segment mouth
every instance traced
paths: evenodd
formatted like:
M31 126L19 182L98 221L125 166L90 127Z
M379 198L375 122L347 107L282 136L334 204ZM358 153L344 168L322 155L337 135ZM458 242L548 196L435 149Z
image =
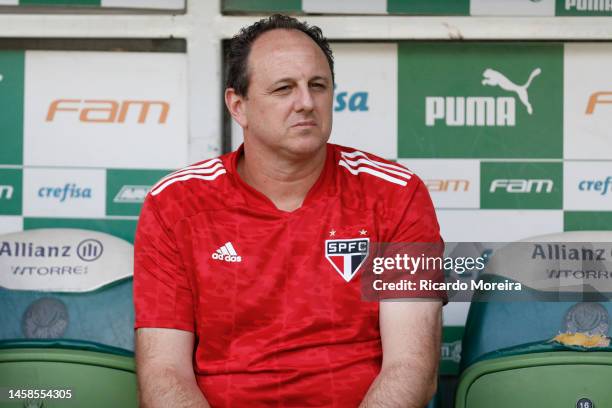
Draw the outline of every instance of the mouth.
M292 127L304 128L305 127L314 127L317 125L315 121L309 120L305 120L307 121L302 121L295 123Z

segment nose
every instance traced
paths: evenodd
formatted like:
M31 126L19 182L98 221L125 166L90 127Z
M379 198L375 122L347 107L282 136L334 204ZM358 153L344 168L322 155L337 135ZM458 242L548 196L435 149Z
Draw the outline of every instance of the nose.
M312 111L314 107L314 101L312 91L308 85L309 84L304 84L297 87L296 91L294 104L294 108L296 112L305 111Z

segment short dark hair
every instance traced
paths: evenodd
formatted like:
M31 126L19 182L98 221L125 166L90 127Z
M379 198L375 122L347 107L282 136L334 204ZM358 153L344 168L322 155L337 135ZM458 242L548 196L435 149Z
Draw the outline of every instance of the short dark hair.
M327 40L323 35L321 29L316 26L310 26L306 23L289 16L280 14L275 14L267 18L262 19L249 26L242 28L239 33L231 39L226 59L227 63L226 80L226 88L233 88L238 95L246 97L249 84L249 74L247 71L247 63L252 45L257 38L264 33L276 29L292 29L300 31L307 35L316 43L326 56L332 75L332 81L334 80L333 57L331 49Z

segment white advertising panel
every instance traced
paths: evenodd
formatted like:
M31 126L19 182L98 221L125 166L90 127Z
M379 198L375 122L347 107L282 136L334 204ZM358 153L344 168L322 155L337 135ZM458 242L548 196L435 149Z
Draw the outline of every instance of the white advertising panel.
M181 54L151 53L27 51L26 55L24 131L24 165L126 168L177 168L186 164L188 148L187 129L187 92L185 56Z
M0 0L0 6L7 5L17 5L19 4L19 0Z
M23 172L23 212L24 216L43 217L64 217L68 218L99 217L105 217L105 203L106 173L104 169L73 169L51 168L25 168Z
M19 216L0 216L0 234L2 234L21 231L23 228L23 218Z
M334 94L334 119L331 142L352 147L390 159L397 159L397 44L360 43L342 44L332 44L335 60L335 68L336 88Z
M243 135L243 131L242 129L235 120L231 119L231 142L232 150L236 150L243 142L244 138Z
M563 211L557 210L437 210L437 215L441 230L441 234L446 242L481 242L485 241L496 242L510 242L544 234L563 232Z
M397 161L412 170L420 177L428 188L433 202L436 208L480 208L480 164L478 160L463 160L459 159L455 160L435 159L401 159Z
M511 16L555 16L555 0L470 0L470 14L473 16L500 16L504 15Z
M0 286L11 290L26 290L72 292L84 292L94 290L112 282L132 276L133 264L133 248L131 244L116 237L100 232L72 229L38 229L0 236Z
M306 13L335 13L358 14L387 14L387 0L353 0L349 1L345 0L302 0L302 10Z
M185 0L101 0L101 7L135 8L164 9L183 9L185 6Z
M565 44L564 59L564 155L565 159L612 159L612 128L610 120L612 116L612 84L609 79L612 71L612 44L570 44Z
M612 211L612 162L604 162L591 161L587 162L564 162L564 185L563 189L564 197L564 204L563 206L565 210L581 210Z
M443 309L443 322L444 326L464 326L466 322L470 304L469 302L449 302Z

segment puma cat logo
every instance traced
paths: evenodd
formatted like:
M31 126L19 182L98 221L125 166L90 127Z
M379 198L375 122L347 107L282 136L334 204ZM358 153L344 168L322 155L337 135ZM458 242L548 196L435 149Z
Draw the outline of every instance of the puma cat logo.
M541 69L537 68L532 71L527 81L524 85L517 85L510 80L503 74L488 67L483 73L482 85L498 86L504 90L507 91L516 93L518 97L525 107L530 115L533 113L533 109L528 99L528 95L527 90L533 79L541 73Z

